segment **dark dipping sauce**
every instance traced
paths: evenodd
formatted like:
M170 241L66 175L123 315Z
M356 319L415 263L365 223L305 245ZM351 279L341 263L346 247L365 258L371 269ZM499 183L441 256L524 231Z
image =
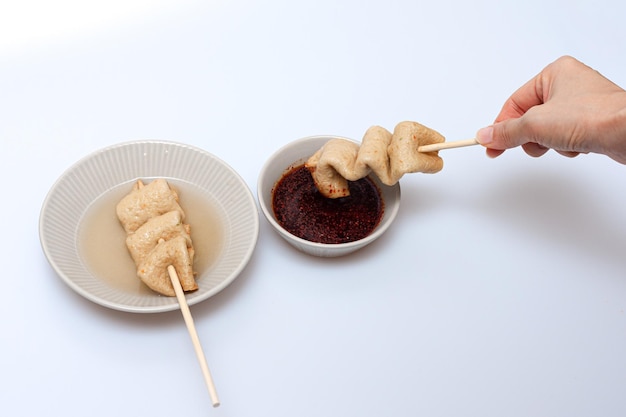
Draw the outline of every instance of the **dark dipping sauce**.
M333 199L324 197L316 188L310 172L303 164L290 170L282 176L273 189L272 204L276 219L281 226L293 235L312 242L331 244L337 244L350 242L362 239L372 233L382 218L384 211L384 204L378 186L368 177L349 183L350 196Z

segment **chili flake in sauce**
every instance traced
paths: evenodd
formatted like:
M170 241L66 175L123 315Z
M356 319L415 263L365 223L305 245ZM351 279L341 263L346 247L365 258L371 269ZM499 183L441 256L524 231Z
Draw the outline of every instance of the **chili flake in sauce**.
M349 183L350 196L334 199L326 198L317 189L310 173L303 164L290 170L278 181L273 190L272 203L275 216L279 224L289 232L303 239L314 242L330 244L346 243L362 239L370 234L380 222L384 211L384 203L377 185L368 177Z

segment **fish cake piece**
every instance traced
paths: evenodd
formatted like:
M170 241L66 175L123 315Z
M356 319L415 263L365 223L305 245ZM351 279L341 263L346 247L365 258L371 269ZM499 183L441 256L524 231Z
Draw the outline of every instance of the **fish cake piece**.
M390 157L388 152L388 148L393 139L393 135L389 131L382 127L378 126L372 126L365 133L358 153L356 165L360 165L370 167L382 182L387 185L393 185L400 179L396 176L392 176L390 166Z
M192 260L187 249L187 242L184 236L178 236L168 240L159 242L143 261L138 265L137 272L138 277L151 289L161 294L168 296L176 296L167 268L171 264L176 270L179 280L184 291L193 291L199 289L195 280L192 265Z
M185 214L179 203L179 199L176 191L171 188L165 179L156 179L145 185L140 179L136 182L131 192L122 199L116 206L116 212L119 219L127 234L135 232L142 225L152 218L171 211L178 211L184 220Z
M152 218L142 225L133 233L127 236L126 243L128 249L136 265L139 265L157 245L160 239L169 240L179 236L184 237L192 263L194 256L194 250L190 234L190 229L188 224L184 224L182 216L179 211L171 211L164 214Z
M397 178L396 183L404 174L417 172L428 173L435 173L439 171L443 168L443 161L436 152L423 153L418 151L419 146L437 143L444 142L445 138L438 132L416 122L406 121L396 125L393 134L393 138L388 148L388 152L391 165L390 172L392 178Z
M355 163L358 155L359 147L356 143L342 139L331 139L322 146L313 156L309 158L305 165L311 173L316 186L321 193L327 197L336 198L343 197L349 195L348 180L354 181L365 176L370 169L365 166L366 172L359 172L355 167Z

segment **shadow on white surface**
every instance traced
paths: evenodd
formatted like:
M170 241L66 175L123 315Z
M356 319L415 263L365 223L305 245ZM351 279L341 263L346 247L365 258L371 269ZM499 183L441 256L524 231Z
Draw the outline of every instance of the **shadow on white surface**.
M506 239L514 238L536 247L536 250L549 250L569 254L573 262L598 263L612 265L618 270L626 270L626 259L623 255L623 249L626 245L626 227L621 219L624 206L616 205L614 193L621 193L617 188L619 179L612 184L594 177L594 165L585 161L539 161L528 158L520 163L510 163L506 170L496 168L487 182L482 172L476 175L482 183L474 182L475 178L453 179L457 184L448 184L449 178L434 182L421 181L419 185L409 183L403 185L403 198L397 227L405 227L407 222L415 222L418 217L432 217L442 233L455 234L449 228L467 219L484 226L485 236L492 239L492 245L506 245ZM572 170L589 171L585 181L573 176ZM605 164L616 165L613 161L607 160Z

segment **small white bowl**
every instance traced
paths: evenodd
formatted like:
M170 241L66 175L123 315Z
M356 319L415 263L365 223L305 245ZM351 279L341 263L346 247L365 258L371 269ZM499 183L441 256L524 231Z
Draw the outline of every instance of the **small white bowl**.
M332 139L344 139L354 141L343 137L326 135L308 137L291 142L281 148L272 155L263 166L258 179L257 190L257 196L262 212L270 224L279 234L283 238L297 249L308 254L321 257L336 257L346 255L362 248L376 240L389 228L396 216L400 205L400 185L389 186L382 184L375 174L371 176L381 192L384 205L383 217L378 225L371 234L364 238L353 242L334 244L327 244L308 241L291 234L278 223L273 212L272 201L273 190L278 180L289 170L304 163L313 154L321 148L323 144Z

